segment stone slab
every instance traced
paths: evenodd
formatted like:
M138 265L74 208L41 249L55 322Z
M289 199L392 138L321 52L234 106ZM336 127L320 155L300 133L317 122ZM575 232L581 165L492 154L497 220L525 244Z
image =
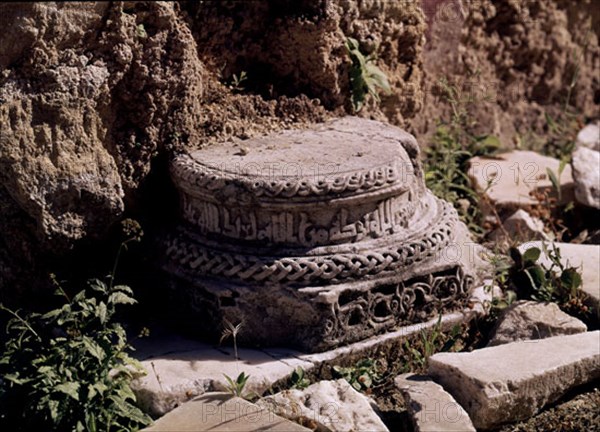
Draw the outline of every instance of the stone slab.
M394 382L405 398L407 408L412 417L415 432L477 432L464 408L446 391L429 377L415 374L404 374L397 377Z
M286 390L271 396L265 397L258 401L257 405L276 414L302 424L311 425L311 429L324 430L335 432L367 431L374 432L388 432L387 428L371 406L371 401L365 396L357 391L344 379L332 381L323 381L313 384L302 390Z
M533 341L524 341L486 348L467 353L440 353L430 357L428 373L450 393L467 411L476 428L487 429L505 423L525 419L535 414L546 405L557 400L571 389L600 378L600 330L573 335L555 337Z
M226 381L224 373L235 379L242 371L250 376L245 388L247 392L262 394L274 383L287 377L299 366L309 371L314 365L311 361L300 359L301 353L293 350L283 349L257 350L240 348L237 353L240 361L236 362L232 346L216 346L166 333L139 342L135 356L140 359L148 374L133 383L133 387L144 410L154 415L163 415L183 403L208 391L220 391L225 390Z
M552 190L552 185L547 174L547 167L557 174L561 161L529 151L512 151L492 157L475 157L470 160L468 174L473 184L474 188L488 197L490 201L498 207L511 209L524 208L539 204L538 200L531 196L530 192L541 189ZM566 166L560 177L560 181L562 192L562 201L566 203L573 199L573 191L574 185L570 166ZM489 188L487 182L491 182Z
M186 403L159 419L151 426L142 430L148 432L195 432L204 431L227 432L246 432L261 431L284 432L306 432L311 430L276 415L241 398L233 397L226 393L208 393Z
M587 326L580 320L561 311L556 303L543 303L532 301L519 301L510 305L500 316L492 333L488 346L493 346L523 340L535 340L555 336L587 332Z
M559 248L561 255L563 264L580 268L582 275L583 283L581 289L589 295L588 305L594 308L597 317L600 317L600 245L576 244L555 242L554 245ZM531 247L536 247L543 250L541 241L526 242L518 248L522 252ZM546 255L542 252L539 263L540 262L547 266L550 266L550 261ZM545 242L549 248L553 244Z
M405 339L437 325L438 318L422 323L408 326L352 344L320 353L308 354L286 348L238 349L239 363L236 363L232 346L217 346L184 337L159 329L152 329L150 338L136 340L134 356L140 361L147 371L147 375L134 381L133 386L139 402L145 411L155 415L163 415L185 402L206 392L223 390L226 382L223 373L235 378L242 371L250 377L246 387L247 391L261 395L273 385L279 381L287 379L297 367L302 367L306 372L325 364L337 364L343 361L352 362L372 355L384 347L402 344ZM492 299L492 294L480 286L474 290L468 307L462 311L443 315L440 326L447 331L454 326L485 314Z

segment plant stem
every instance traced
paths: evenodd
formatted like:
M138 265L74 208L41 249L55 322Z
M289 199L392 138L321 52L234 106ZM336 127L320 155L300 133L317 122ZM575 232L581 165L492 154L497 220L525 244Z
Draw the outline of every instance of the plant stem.
M0 305L0 310L3 310L7 312L13 316L17 319L23 324L27 327L27 329L33 333L40 342L41 338L37 332L31 327L27 321L22 318L15 312L1 304Z

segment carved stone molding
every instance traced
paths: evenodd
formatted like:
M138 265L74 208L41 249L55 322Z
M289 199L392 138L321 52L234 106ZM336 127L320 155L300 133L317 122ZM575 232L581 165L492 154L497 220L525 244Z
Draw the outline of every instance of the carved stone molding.
M176 158L171 167L173 179L181 195L182 223L166 240L164 269L169 273L173 291L209 334L226 318L232 322L244 321L245 333L240 340L254 344L291 344L308 351L322 350L352 342L411 323L425 321L441 310L460 308L474 280L469 257L464 255L454 259L447 255L458 245L460 249L471 241L453 206L436 198L425 187L417 144L413 137L395 127L360 118L343 118L304 131L288 131L239 143L227 142Z
M353 253L331 253L319 256L299 256L271 257L254 254L233 253L212 248L201 243L189 231L183 230L168 241L166 253L169 260L176 263L183 271L197 276L208 275L257 282L269 281L284 284L289 283L308 284L360 278L398 270L427 260L436 256L450 243L454 226L459 222L456 213L451 205L438 201L440 205L439 213L436 218L432 219L429 226L413 238L406 241L402 238L392 247L386 245L378 247L377 243L370 244L371 249Z

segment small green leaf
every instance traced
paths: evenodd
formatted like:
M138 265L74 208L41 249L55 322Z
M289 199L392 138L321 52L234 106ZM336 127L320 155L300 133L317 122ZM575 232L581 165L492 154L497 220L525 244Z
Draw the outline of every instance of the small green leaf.
M50 414L50 416L52 420L55 424L58 423L59 417L59 402L55 400L49 400L47 404Z
M106 354L102 347L95 342L88 336L83 336L82 341L85 348L87 352L100 361L103 361L106 356Z
M563 285L572 291L580 287L582 283L582 278L580 274L576 268L568 268L563 271L560 278Z
M561 188L559 180L555 174L550 168L546 168L546 171L549 178L554 189L557 193L560 199L561 193Z
M41 319L46 320L50 320L58 316L62 311L63 310L59 308L51 311L41 316Z
M102 281L98 279L93 279L88 282L91 289L98 292L105 294L107 294L108 288L106 284Z
M76 382L67 382L58 385L54 387L55 391L63 393L69 396L78 401L79 401L79 395L78 393L80 385Z
M100 321L101 324L105 324L107 320L107 308L105 303L104 302L100 302L96 310L97 316Z
M522 257L524 261L526 266L529 264L535 264L539 258L541 254L541 250L539 248L533 247L526 250Z
M545 274L544 270L539 266L536 265L528 268L524 271L528 278L530 283L533 290L538 290L544 286L546 281Z
M133 290L128 286L126 285L118 285L114 287L113 286L113 291L120 291L125 293L129 295L129 296L133 296L134 294Z
M110 295L108 301L109 304L117 305L118 304L133 304L137 303L136 300L126 294L122 292L115 292Z
M480 143L481 147L482 145L487 154L488 152L497 150L497 149L501 148L501 143L498 137L491 135L487 135Z

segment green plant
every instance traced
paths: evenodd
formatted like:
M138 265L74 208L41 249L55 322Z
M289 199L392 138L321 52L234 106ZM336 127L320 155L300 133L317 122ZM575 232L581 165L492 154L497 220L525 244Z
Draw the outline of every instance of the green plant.
M366 56L360 51L359 42L355 39L349 37L346 41L346 45L352 64L350 71L350 81L352 88L352 96L351 98L353 106L355 112L359 112L363 106L367 96L370 95L375 101L379 102L379 88L386 94L392 93L387 77L374 63L377 58L373 55Z
M226 386L227 390L232 396L236 397L240 397L245 399L249 399L253 397L253 393L244 393L244 390L250 375L246 375L242 371L235 380L234 380L226 374L223 374L227 382Z
M247 74L245 71L241 71L239 75L237 74L233 74L232 77L231 82L229 86L233 92L240 92L244 90L244 84L247 80L248 78Z
M406 370L424 370L428 358L437 352L442 351L449 351L457 344L462 329L457 325L453 327L449 334L442 333L442 315L439 315L437 323L429 330L422 330L417 340L412 342L412 344L407 341L404 344L405 352L408 356L408 360L406 364Z
M226 386L228 391L233 396L240 397L247 399L252 398L254 394L244 394L243 392L246 384L250 376L246 374L242 371L234 381L230 376L223 374L227 382ZM224 321L224 328L221 336L220 343L232 336L234 349L234 355L236 363L236 367L239 373L239 360L237 344L237 337L243 326L243 321L235 325L225 318Z
M142 24L140 24L136 26L136 35L141 39L146 39L148 36L144 25Z
M18 312L0 306L13 317L7 324L8 341L0 361L0 368L3 377L0 385L1 415L7 423L24 430L96 431L129 430L148 424L151 420L134 405L135 397L130 388L130 383L135 374L143 370L142 366L127 354L129 348L124 330L119 324L112 321L118 305L134 304L131 288L121 285L112 287L99 280L91 280L87 289L79 292L71 300L58 284L56 292L67 300L63 306L44 314L32 313L23 316Z
M586 294L579 289L582 283L582 277L577 268L564 265L561 258L560 249L553 244L551 249L544 244L543 249L550 262L549 266L538 263L542 250L534 247L528 249L522 254L517 248L511 248L510 252L513 263L510 273L510 281L509 286L522 298L539 301L554 302L564 309L571 310L578 314L587 314L591 312L588 307L584 305Z
M450 121L441 121L436 130L431 145L425 150L425 178L428 188L436 195L454 204L461 218L474 233L481 235L484 231L482 227L483 216L479 206L480 195L472 187L468 174L468 161L475 156L488 155L494 154L500 147L500 141L492 135L476 135L470 132L476 124L470 117L466 106L474 102L473 95L464 95L458 86L450 84L447 80L442 79L439 83L443 99L449 104L451 111Z
M290 387L296 389L304 389L310 385L310 380L305 377L305 372L302 367L298 366L293 372L290 377Z
M359 360L354 366L349 367L333 366L333 373L335 377L345 379L354 388L358 391L369 392L373 386L380 383L382 379L381 368L377 360L370 358Z
M238 354L237 343L237 337L241 330L243 326L243 321L234 326L230 321L225 318L224 321L224 328L220 339L220 343L221 343L228 338L232 337L233 341L234 351L234 356L237 364L239 360Z
M34 313L23 314L0 305L0 309L11 316L6 328L7 339L0 361L0 421L15 430L100 431L133 430L150 423L151 419L135 406L135 397L130 387L131 380L144 372L141 364L126 354L131 348L127 341L124 328L114 320L118 305L131 305L135 303L131 288L124 285L114 285L116 262L108 283L95 279L88 281L88 286L70 298L54 276L52 279L56 287L56 293L64 302L61 306L44 314ZM123 227L138 240L142 233L136 222L126 221Z

